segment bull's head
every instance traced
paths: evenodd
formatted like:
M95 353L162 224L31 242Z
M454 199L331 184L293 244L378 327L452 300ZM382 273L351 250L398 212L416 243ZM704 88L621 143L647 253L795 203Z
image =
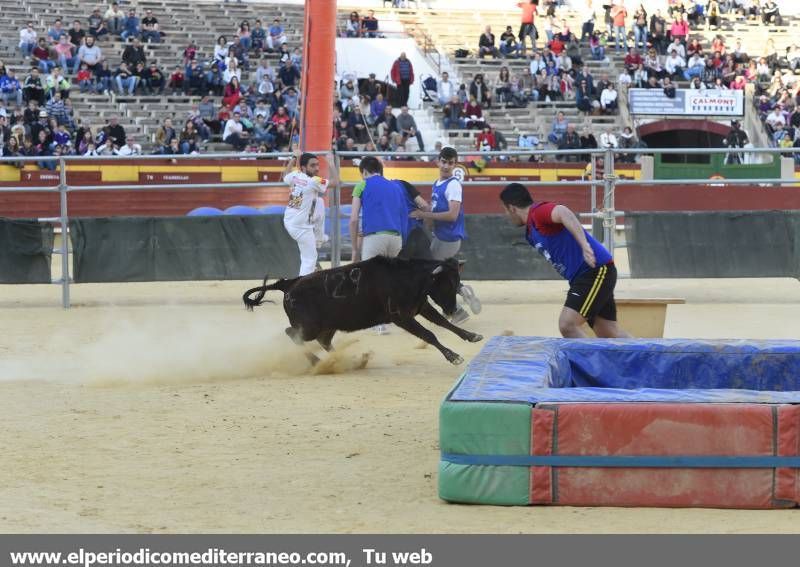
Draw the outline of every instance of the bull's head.
M451 258L443 262L434 268L432 272L433 281L428 293L431 298L443 311L448 316L454 314L457 308L457 293L460 286L459 265L455 259Z

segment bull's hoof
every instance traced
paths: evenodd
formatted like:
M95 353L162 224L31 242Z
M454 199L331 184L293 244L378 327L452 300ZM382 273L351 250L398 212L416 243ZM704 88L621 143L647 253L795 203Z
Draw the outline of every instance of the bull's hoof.
M467 339L469 342L474 343L479 342L483 340L483 336L479 334L475 333L472 333Z
M459 365L461 364L465 361L464 360L461 356L456 353L452 353L446 354L447 361L448 360L451 364L455 365Z

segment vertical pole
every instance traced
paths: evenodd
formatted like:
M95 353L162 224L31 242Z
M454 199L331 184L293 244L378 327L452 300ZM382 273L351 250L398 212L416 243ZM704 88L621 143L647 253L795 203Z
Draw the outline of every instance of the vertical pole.
M334 152L334 156L333 165L336 169L336 177L339 181L333 189L330 201L331 227L331 259L332 267L338 267L341 263L341 163L341 159L338 153Z
M604 244L613 257L614 253L614 242L616 221L614 207L615 172L614 155L614 151L610 148L606 150L604 172L604 177L605 181L604 185L603 208L604 212L603 219L604 238L603 239Z
M590 168L591 175L588 181L592 182L590 186L590 211L593 215L597 213L597 187L593 182L599 178L597 174L597 162L595 154L591 154L590 157L591 170ZM594 238L601 240L602 220L593 216L592 216L590 221L591 225L591 233Z
M68 224L67 191L66 164L64 158L59 158L59 179L60 213L61 237L62 305L64 309L70 308L70 286L69 253Z

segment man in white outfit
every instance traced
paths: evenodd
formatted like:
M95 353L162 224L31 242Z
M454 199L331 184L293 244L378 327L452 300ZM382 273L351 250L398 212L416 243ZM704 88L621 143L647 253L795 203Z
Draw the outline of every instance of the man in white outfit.
M329 180L319 177L320 163L317 157L310 153L302 153L299 159L299 169L293 169L297 160L296 156L291 157L284 171L283 181L290 187L289 201L284 214L284 225L288 233L298 244L301 261L299 276L304 276L314 272L317 264L317 249L326 239L324 233L324 202L322 198L330 184Z

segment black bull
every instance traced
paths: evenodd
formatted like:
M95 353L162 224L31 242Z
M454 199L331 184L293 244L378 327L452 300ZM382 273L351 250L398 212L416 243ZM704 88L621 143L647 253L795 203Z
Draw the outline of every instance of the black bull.
M460 282L458 264L455 260L440 261L430 260L387 258L379 256L365 261L314 273L300 278L283 279L266 286L267 276L261 286L248 290L242 297L248 310L261 304L267 290L279 290L284 292L283 306L291 325L285 332L297 344L316 339L325 350L330 350L333 337L337 331L350 332L370 328L380 324L392 323L434 346L453 364L462 364L463 358L440 343L434 334L414 319L418 315L451 331L464 340L474 342L482 341L482 336L460 328L449 321L430 304L429 297L448 315L452 315L457 309L456 297Z

